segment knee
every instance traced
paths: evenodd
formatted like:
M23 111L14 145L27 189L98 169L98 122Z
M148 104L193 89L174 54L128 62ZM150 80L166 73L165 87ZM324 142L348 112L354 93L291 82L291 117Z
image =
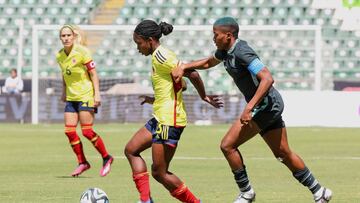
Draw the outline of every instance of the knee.
M220 145L220 148L224 155L227 155L232 153L236 151L236 148L232 147L234 146L229 143L223 140Z
M82 132L83 136L87 138L88 139L93 142L96 141L97 137L97 135L94 131L93 132L92 125L82 125L81 128L82 128Z
M157 180L157 181L161 183L165 176L165 173L163 172L162 171L160 168L153 164L151 167L151 173L153 178Z
M76 126L65 126L65 132L64 132L65 134L68 138L70 143L74 142L75 141L79 140L79 138L76 131Z
M133 149L128 145L126 145L124 149L124 155L128 158L135 155L135 153L134 149Z
M293 154L291 150L287 148L288 149L281 148L276 152L275 151L274 155L278 161L281 161L279 162L284 163L291 159L292 154Z

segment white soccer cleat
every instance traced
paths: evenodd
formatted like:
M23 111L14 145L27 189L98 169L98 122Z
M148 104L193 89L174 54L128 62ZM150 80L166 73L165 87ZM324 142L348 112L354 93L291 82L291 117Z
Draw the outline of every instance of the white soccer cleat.
M243 193L242 191L234 202L235 203L251 203L255 201L255 197L256 195L254 190L252 189L248 191Z
M320 197L316 198L316 197L314 198L315 202L316 203L327 203L331 200L332 196L332 191L330 189L324 188L323 187L322 195Z

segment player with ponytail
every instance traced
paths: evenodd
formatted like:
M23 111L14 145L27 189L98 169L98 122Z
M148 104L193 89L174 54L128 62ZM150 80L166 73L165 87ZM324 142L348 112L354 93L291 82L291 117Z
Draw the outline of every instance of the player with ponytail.
M111 164L113 161L113 157L108 154L102 139L93 129L94 115L101 104L99 85L99 79L95 68L95 64L92 58L89 50L85 47L86 43L86 38L83 31L74 25L65 25L60 29L59 36L64 47L58 52L56 57L63 76L63 86L62 99L65 103L65 111L64 115L65 125L65 133L68 138L73 150L77 157L78 165L71 175L73 176L77 176L90 168L90 165L86 159L83 151L83 147L80 139L76 131L77 124L80 122L82 133L94 146L101 155L103 159L103 165L100 171L100 176L106 176L110 171Z
M171 76L171 72L175 67L181 63L177 58L175 53L161 45L159 39L164 35L170 34L173 30L173 26L167 23L163 22L159 24L151 20L144 20L137 25L133 34L133 38L139 52L146 56L151 56L152 60L152 74L151 78L154 91L154 97L146 97L142 103L149 103L153 104L153 118L148 121L144 127L140 128L130 140L126 146L124 152L130 164L133 175L133 179L140 195L140 203L152 203L149 185L149 176L145 162L140 153L149 148L152 148L152 162L151 172L152 176L168 190L172 196L182 202L191 203L197 203L201 202L175 174L170 172L169 165L174 155L181 135L187 123L186 111L182 96L183 87L182 82L175 83ZM201 98L216 108L222 107L222 102L219 98L206 95L203 83L199 75L196 71L190 71L185 74L190 80L197 90Z

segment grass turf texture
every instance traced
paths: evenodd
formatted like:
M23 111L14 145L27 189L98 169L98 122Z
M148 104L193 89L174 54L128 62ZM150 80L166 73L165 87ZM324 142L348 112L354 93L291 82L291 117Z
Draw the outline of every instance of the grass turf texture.
M31 202L74 203L78 202L82 192L89 187L97 187L103 189L108 195L111 203L135 203L138 199L138 195L131 177L131 172L127 161L123 155L123 149L126 143L132 135L143 124L111 124L95 125L95 131L101 135L110 153L116 157L110 174L104 178L99 177L99 172L102 162L100 156L92 146L89 141L80 135L84 145L85 152L92 168L78 178L68 176L76 166L75 157L63 132L63 125L40 125L36 126L11 124L0 124L0 192L1 202ZM291 148L301 156L320 182L334 191L333 203L351 203L360 202L360 129L324 128L288 128L288 137ZM196 196L200 197L204 203L217 203L232 202L237 195L238 191L227 163L223 158L218 144L230 125L214 125L212 126L188 126L184 132L170 169L183 180ZM257 193L257 203L281 203L288 202L297 203L312 202L312 196L308 189L299 184L288 170L274 158L270 150L261 138L257 136L239 148L244 157L251 183ZM152 196L156 202L165 203L177 202L161 185L151 178ZM149 167L151 163L150 151L143 153Z

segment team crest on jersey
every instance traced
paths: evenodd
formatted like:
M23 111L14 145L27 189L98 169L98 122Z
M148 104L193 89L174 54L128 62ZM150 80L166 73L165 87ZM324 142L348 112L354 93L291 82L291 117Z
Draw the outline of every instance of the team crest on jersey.
M73 60L72 58L72 63L75 64L77 62L75 58Z

